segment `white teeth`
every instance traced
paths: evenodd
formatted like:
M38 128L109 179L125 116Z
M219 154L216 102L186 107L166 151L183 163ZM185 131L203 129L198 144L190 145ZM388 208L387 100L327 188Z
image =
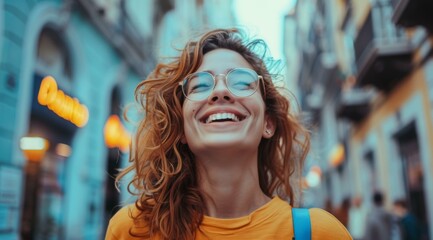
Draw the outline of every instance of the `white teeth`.
M231 113L215 113L217 114L212 114L206 119L206 123L208 123L212 122L216 120L228 119L232 120L236 122L239 122L239 119L235 114Z

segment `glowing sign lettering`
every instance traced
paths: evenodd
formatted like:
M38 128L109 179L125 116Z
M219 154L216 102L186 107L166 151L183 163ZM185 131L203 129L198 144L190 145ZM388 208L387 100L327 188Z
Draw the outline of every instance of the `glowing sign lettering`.
M77 126L81 127L85 126L88 120L89 114L87 107L79 102L79 100L75 98L72 98L64 93L64 92L58 89L57 84L54 78L50 76L46 76L42 81L39 89L38 96L38 101L40 105L46 106L52 111L62 118L71 122Z

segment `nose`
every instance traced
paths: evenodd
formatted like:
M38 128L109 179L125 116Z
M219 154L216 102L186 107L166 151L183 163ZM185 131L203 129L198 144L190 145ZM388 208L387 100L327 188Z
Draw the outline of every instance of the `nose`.
M225 75L221 74L215 76L215 86L211 94L208 99L210 103L211 102L225 101L232 102L234 101L234 97L228 89L225 79Z

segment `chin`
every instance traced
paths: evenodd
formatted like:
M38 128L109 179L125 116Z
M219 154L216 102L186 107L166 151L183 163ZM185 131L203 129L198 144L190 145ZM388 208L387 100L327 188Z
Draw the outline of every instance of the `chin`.
M251 137L245 137L239 136L233 137L223 136L218 137L208 138L195 145L197 146L194 147L200 151L223 150L236 149L244 151L248 149L257 150L258 146L260 142L260 139L256 140ZM191 149L191 144L190 147Z

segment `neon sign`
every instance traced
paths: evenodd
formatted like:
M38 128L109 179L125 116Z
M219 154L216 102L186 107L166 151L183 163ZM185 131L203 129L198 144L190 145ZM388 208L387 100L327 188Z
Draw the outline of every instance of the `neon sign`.
M38 101L40 105L46 106L57 115L79 127L85 126L88 122L89 114L87 107L79 102L78 98L73 98L65 94L63 91L59 90L56 82L54 78L50 76L46 76L42 81L39 89L38 96Z

